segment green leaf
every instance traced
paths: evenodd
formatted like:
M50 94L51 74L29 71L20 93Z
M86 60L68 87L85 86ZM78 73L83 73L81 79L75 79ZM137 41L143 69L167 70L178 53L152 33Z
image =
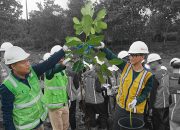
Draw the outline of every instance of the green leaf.
M103 75L108 76L112 76L112 74L110 70L108 68L106 64L101 65L101 68L100 69L103 74Z
M103 35L95 36L97 35L90 35L90 39L86 42L91 45L96 45L96 46L100 45L100 42L103 41L104 37Z
M75 24L80 24L80 23L77 17L75 17L74 16L73 21Z
M95 31L95 32L100 33L101 33L102 29L99 27L95 25L94 27Z
M76 54L83 55L84 51L84 48L79 48L81 49L74 50L73 53Z
M91 34L95 34L95 31L93 27L91 27Z
M114 59L107 61L112 65L118 65L122 63L123 62L119 59Z
M103 61L106 55L104 52L99 52L97 55L100 61Z
M79 35L81 34L83 30L82 29L82 25L80 24L74 24L74 29L76 30L76 34Z
M106 14L106 10L104 9L103 9L99 11L97 15L97 18L95 18L99 20L105 18Z
M97 24L98 27L102 29L107 29L107 24L106 23L102 21L98 21Z
M82 43L80 39L76 37L66 37L66 45L69 46L76 46L81 44Z
M84 66L83 62L80 60L78 60L78 61L74 63L73 67L73 71L77 72L77 73L83 70Z
M88 45L85 45L81 48L73 51L73 52L80 55L84 55L84 51L88 48Z
M72 41L75 40L73 41L77 41L81 42L81 40L79 38L75 37L66 37L66 41L67 43Z
M102 83L105 83L105 80L102 73L99 71L97 73L99 81Z
M84 8L81 9L81 12L83 16L87 15L91 15L89 16L93 17L94 11L92 4L92 2L88 2L88 4L86 4Z
M90 34L93 21L90 15L87 15L83 16L81 23L82 24L82 28L86 35L86 36L90 36L88 35Z

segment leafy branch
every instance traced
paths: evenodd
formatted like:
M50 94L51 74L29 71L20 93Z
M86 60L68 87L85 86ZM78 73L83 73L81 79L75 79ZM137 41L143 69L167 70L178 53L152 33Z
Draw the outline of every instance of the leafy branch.
M96 66L97 70L98 77L101 82L105 82L104 79L103 75L108 76L112 75L110 71L109 69L108 71L108 66L114 64L118 64L121 62L117 59L111 60L110 62L106 59L105 54L104 52L99 51L95 51L94 47L99 46L100 44L104 39L104 35L101 34L103 30L107 29L107 24L103 21L106 15L106 11L105 9L101 9L97 14L95 18L94 19L94 15L95 15L93 6L91 2L88 2L81 10L82 17L83 18L79 19L76 17L73 18L74 27L75 31L75 36L70 37L66 37L66 44L68 47L75 48L70 52L74 58L74 56L75 56L77 60L75 61L73 65L73 71L78 72L82 71L85 65L84 63L93 64L93 66ZM78 37L82 36L83 35L85 35L85 39L83 40Z

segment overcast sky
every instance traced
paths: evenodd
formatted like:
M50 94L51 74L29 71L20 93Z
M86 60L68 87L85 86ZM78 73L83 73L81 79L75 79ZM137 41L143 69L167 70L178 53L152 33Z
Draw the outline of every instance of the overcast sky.
M42 4L44 0L27 0L28 5L28 12L30 12L32 10L37 10L38 9L36 3L37 2L42 2ZM69 0L55 0L55 3L59 5L63 8L67 8L67 1ZM18 1L22 4L23 8L22 10L23 10L22 18L26 18L26 9L25 2L26 0L16 0Z

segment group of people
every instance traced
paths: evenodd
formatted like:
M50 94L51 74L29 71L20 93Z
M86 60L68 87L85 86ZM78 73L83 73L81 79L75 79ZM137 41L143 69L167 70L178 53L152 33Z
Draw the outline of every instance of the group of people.
M84 69L80 74L73 71L73 67L70 59L66 57L65 52L69 47L65 46L56 45L47 53L43 57L43 62L33 65L30 64L28 59L30 55L21 48L10 43L6 42L1 45L1 84L0 89L3 117L3 119L5 130L29 130L33 129L38 130L44 130L43 122L49 117L53 130L68 130L70 124L71 129L73 130L77 129L76 122L76 108L78 96L81 95L79 100L84 100L85 125L91 130L119 130L123 127L120 122L122 119L130 117L135 118L147 123L145 117L148 116L151 118L151 128L154 130L178 130L180 127L180 96L180 58L173 58L170 62L170 66L173 68L171 73L166 67L162 65L162 59L160 55L156 53L149 54L148 46L143 41L135 41L130 47L128 51L121 51L117 56L101 42L100 46L94 46L93 49L105 52L107 60L118 59L122 62L118 65L109 66L108 69L113 73L111 77L104 76L105 83L101 83L98 77L98 66L90 64L84 61ZM101 65L106 63L104 61L100 61L96 56L97 63ZM40 77L43 76L43 92L40 82ZM109 118L113 118L111 124ZM77 60L75 57L73 60Z

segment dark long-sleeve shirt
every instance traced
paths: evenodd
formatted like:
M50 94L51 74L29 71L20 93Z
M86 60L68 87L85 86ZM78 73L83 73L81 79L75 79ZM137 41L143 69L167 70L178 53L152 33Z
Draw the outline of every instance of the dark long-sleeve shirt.
M152 88L153 82L153 76L151 76L148 80L145 86L145 87L141 93L140 96L139 96L135 99L137 99L137 105L143 102L148 97L150 92ZM116 58L118 57L112 52L108 49L106 48L105 47L102 51L106 54L106 58L109 60ZM127 63L127 62L121 59L120 60L122 61L121 64L117 65L121 71L122 71ZM133 82L139 74L141 72L135 72L133 69Z
M1 99L2 105L3 117L3 121L5 129L6 130L16 130L13 121L13 110L14 102L15 98L12 92L3 84L0 87L0 93L2 97L2 101ZM32 68L38 77L42 75L42 74L55 66L61 58L65 56L65 54L63 50L61 50L59 51L53 55L47 60L43 62L38 64L32 65ZM12 73L12 74L18 81L22 82L28 86L30 87L29 82L28 84L27 76L28 78L29 74L27 74L25 79L22 79L16 76Z
M57 73L60 72L66 68L66 66L63 66L59 64L55 65L55 67L49 70L44 74L46 74L46 78L49 80L50 80L55 76L53 75Z

